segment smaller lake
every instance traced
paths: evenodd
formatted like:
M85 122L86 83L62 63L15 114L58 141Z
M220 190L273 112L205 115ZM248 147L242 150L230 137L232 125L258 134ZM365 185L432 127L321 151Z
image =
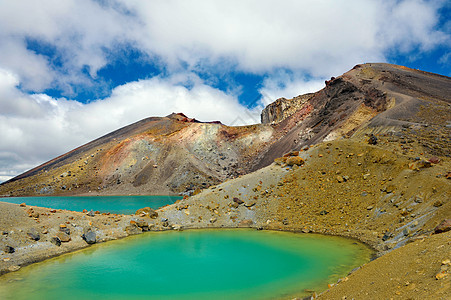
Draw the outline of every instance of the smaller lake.
M89 211L91 210L96 211L123 214L134 214L139 208L150 207L156 209L169 204L173 204L177 200L182 199L182 197L176 196L52 196L48 197L10 197L0 198L0 201L19 204L22 203L33 206L46 207L56 209L62 209L81 212L85 209Z
M243 229L225 230L195 230L160 232L152 232L102 244L95 245L89 248L25 267L17 272L7 274L0 277L0 299L10 300L31 299L172 299L289 299L307 296L310 289L319 292L327 289L327 284L335 282L354 268L368 262L373 252L363 244L344 238L317 235Z

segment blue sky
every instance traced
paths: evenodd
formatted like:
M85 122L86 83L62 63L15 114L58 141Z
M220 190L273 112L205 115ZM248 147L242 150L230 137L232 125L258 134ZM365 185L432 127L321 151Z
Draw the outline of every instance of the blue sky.
M176 0L160 1L118 0L16 1L0 0L0 161L0 182L113 130L149 116L164 116L173 112L181 112L204 121L221 120L224 124L237 125L259 122L259 111L266 105L280 97L288 98L322 89L325 79L342 74L357 64L368 62L388 62L451 76L451 5L449 1L319 0L180 1Z

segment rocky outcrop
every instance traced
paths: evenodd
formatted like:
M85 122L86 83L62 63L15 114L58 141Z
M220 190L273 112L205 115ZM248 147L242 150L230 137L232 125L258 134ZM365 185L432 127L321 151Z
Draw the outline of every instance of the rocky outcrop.
M281 122L283 120L292 115L297 111L301 109L305 103L313 97L314 93L310 93L302 95L292 98L293 99L280 98L265 107L261 113L261 124L268 124Z

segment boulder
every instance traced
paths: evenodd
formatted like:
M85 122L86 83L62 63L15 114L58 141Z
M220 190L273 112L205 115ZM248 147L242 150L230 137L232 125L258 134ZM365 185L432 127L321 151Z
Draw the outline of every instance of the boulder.
M61 224L59 228L60 232L67 233L65 234L70 235L70 230L65 224Z
M36 229L32 228L27 234L32 240L36 241L40 240L40 235Z
M90 230L88 231L82 235L82 238L89 244L95 244L96 242L96 233L93 231Z
M292 156L287 158L286 163L288 166L292 166L297 165L299 166L304 164L304 160L301 157L297 156Z
M137 226L141 228L143 227L147 227L149 226L148 222L144 221L145 220L137 219L139 220L135 220L136 227Z
M243 221L239 222L238 226L241 227L249 227L253 225L255 223L250 219L244 219L246 220L241 220Z
M50 241L51 243L57 246L60 246L61 244L61 239L60 241L59 237L55 236L51 238Z
M144 208L138 209L135 214L135 215L139 215L144 214L148 216L153 219L157 218L158 217L158 213L151 208L150 207L146 207Z
M137 234L142 233L142 229L134 225L130 225L125 227L125 231L130 235L134 235Z
M64 232L58 232L55 236L59 238L61 242L67 242L71 241L71 236Z
M439 225L434 228L434 233L437 233L435 234L446 232L451 230L451 219L444 219Z

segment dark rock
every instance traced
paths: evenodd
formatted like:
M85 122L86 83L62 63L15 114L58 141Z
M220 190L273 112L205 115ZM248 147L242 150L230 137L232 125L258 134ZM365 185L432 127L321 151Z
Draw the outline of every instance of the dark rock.
M289 223L286 217L285 220L284 218L282 222L283 224L284 225L288 225Z
M256 201L254 200L252 200L244 204L245 207L251 207L255 205L256 203Z
M165 227L169 227L169 222L168 221L164 221L163 223L162 221L162 226Z
M95 244L96 242L96 233L93 231L90 230L88 231L82 235L82 238L89 244Z
M434 233L437 233L435 234L446 232L451 230L451 219L444 219L439 225L434 228Z
M40 240L40 235L37 231L36 229L32 228L27 234L32 240L36 241Z
M432 163L430 161L420 160L418 163L418 167L421 168L428 168L432 166Z
M430 163L437 164L440 162L440 158L436 157L432 157L428 160Z
M147 207L140 209L136 211L135 215L140 215L144 213L144 214L149 216L150 218L154 219L158 217L158 213L151 208L150 207Z
M327 215L329 212L325 210L324 210L320 212L320 215Z
M368 144L372 145L376 145L378 142L378 140L376 136L372 134L371 134L368 141Z
M59 232L56 234L56 238L57 236L61 241L62 242L67 242L71 241L71 236L64 232Z
M245 202L236 197L234 197L233 200L234 202L240 205L244 203Z
M7 246L4 247L3 251L6 253L14 253L15 251L16 250L12 247L7 245Z
M57 245L55 246L59 246L61 245L61 241L59 237L55 236L51 238L50 241L51 243Z
M93 210L90 210L87 214L87 216L94 217L95 215L95 214Z

